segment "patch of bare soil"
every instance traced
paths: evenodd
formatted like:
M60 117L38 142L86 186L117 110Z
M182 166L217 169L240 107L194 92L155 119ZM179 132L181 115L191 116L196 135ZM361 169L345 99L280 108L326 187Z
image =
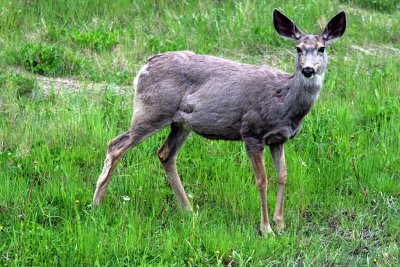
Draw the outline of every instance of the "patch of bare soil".
M38 84L43 90L46 95L50 92L61 93L68 91L81 92L89 90L95 91L112 90L119 93L124 94L129 94L133 92L133 86L126 86L104 83L98 83L90 81L82 81L75 79L71 78L51 77L44 76L31 73L19 68L15 68L14 71L19 74L29 77L34 77Z
M365 46L351 45L350 48L353 52L354 51L360 52L367 55L379 55L383 56L394 55L400 55L400 49L395 48L387 45L378 45L373 44Z

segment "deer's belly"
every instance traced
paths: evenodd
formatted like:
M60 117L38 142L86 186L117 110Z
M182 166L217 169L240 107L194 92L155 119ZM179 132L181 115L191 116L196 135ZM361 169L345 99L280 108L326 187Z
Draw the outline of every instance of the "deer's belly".
M190 112L186 111L179 111L175 117L174 121L179 123L183 123L189 128L198 134L204 137L209 139L230 140L241 140L242 138L240 133L241 125L240 117L236 116L232 116L232 113L218 112L208 112L202 111L198 112L194 110Z
M208 115L206 118L202 118L199 116L193 117L189 120L187 122L191 129L200 135L204 137L209 139L232 140L241 140L240 127L241 124L240 121L235 121L228 118L224 118L217 115L213 116Z
M198 134L208 139L224 140L228 140L237 141L241 140L242 138L239 132L232 129L225 129L227 128L221 129L215 129L217 128L211 129L197 128L193 128L194 131Z

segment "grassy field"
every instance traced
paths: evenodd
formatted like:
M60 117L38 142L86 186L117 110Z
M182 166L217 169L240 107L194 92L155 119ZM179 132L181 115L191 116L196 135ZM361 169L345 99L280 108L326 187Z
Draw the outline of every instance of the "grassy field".
M0 1L0 266L46 265L77 266L167 265L228 266L311 265L348 266L400 266L400 212L400 9L396 1L327 0L319 1L249 1L98 1ZM330 17L344 9L348 15L348 27L344 36L328 49L330 64L319 100L306 119L300 134L286 145L288 176L286 195L286 231L266 238L259 236L259 198L250 164L242 142L209 141L192 134L179 155L178 168L194 209L189 215L181 211L155 153L168 133L167 128L127 154L115 170L103 207L92 210L90 203L109 140L129 127L132 113L132 91L130 86L137 71L152 54L164 51L186 49L256 64L266 64L292 72L295 49L293 43L278 36L272 26L272 11L275 6L291 17L303 31L318 33ZM54 83L45 88L38 78L45 76L81 81L81 91L75 92ZM276 174L267 151L270 215L275 204Z

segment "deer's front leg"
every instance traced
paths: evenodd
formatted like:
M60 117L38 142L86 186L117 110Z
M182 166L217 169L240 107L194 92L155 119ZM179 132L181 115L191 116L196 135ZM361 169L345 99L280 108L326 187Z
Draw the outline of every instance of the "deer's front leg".
M273 233L269 221L268 214L268 210L266 197L267 189L267 179L265 170L264 157L264 142L258 139L254 138L247 138L244 139L247 152L250 158L253 167L260 196L261 208L261 217L260 230L262 235L266 235L268 233Z
M277 192L276 205L273 220L275 223L278 230L284 230L285 226L284 221L284 210L283 212L284 204L284 192L285 186L287 179L287 172L283 144L278 145L274 145L270 147L272 157L276 168L278 179L278 188Z

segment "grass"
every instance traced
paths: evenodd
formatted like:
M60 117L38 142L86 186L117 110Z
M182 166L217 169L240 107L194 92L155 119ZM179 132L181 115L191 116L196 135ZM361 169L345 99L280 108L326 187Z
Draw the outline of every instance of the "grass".
M366 265L399 266L400 156L400 100L399 5L387 0L381 5L376 1L318 1L280 1L275 5L260 1L211 1L158 1L157 6L148 1L3 1L1 5L0 30L0 265L7 265L211 265L254 266L277 265ZM319 100L306 119L300 135L285 145L289 176L286 193L286 231L267 238L258 237L259 201L252 171L242 143L206 140L193 134L180 153L178 166L186 191L190 194L194 212L188 215L181 211L155 153L168 133L167 129L152 137L125 156L116 169L103 208L93 210L90 205L95 183L100 171L108 141L128 128L132 111L132 91L123 94L113 88L118 84L129 85L141 65L154 53L179 49L187 49L252 63L273 65L289 72L293 70L294 44L274 34L271 15L274 6L285 12L306 32L315 32L341 9L348 13L348 29L343 37L328 49L330 64ZM87 89L78 93L66 90L45 92L36 79L34 73L107 83L108 87L99 91ZM266 157L269 182L268 204L271 215L275 203L276 175L269 156ZM28 75L15 73L16 67L33 73Z
M42 75L51 76L70 75L80 71L83 67L85 62L77 58L69 51L57 45L44 45L40 43L25 43L17 51L12 51L10 55L14 60L14 64L34 73Z

